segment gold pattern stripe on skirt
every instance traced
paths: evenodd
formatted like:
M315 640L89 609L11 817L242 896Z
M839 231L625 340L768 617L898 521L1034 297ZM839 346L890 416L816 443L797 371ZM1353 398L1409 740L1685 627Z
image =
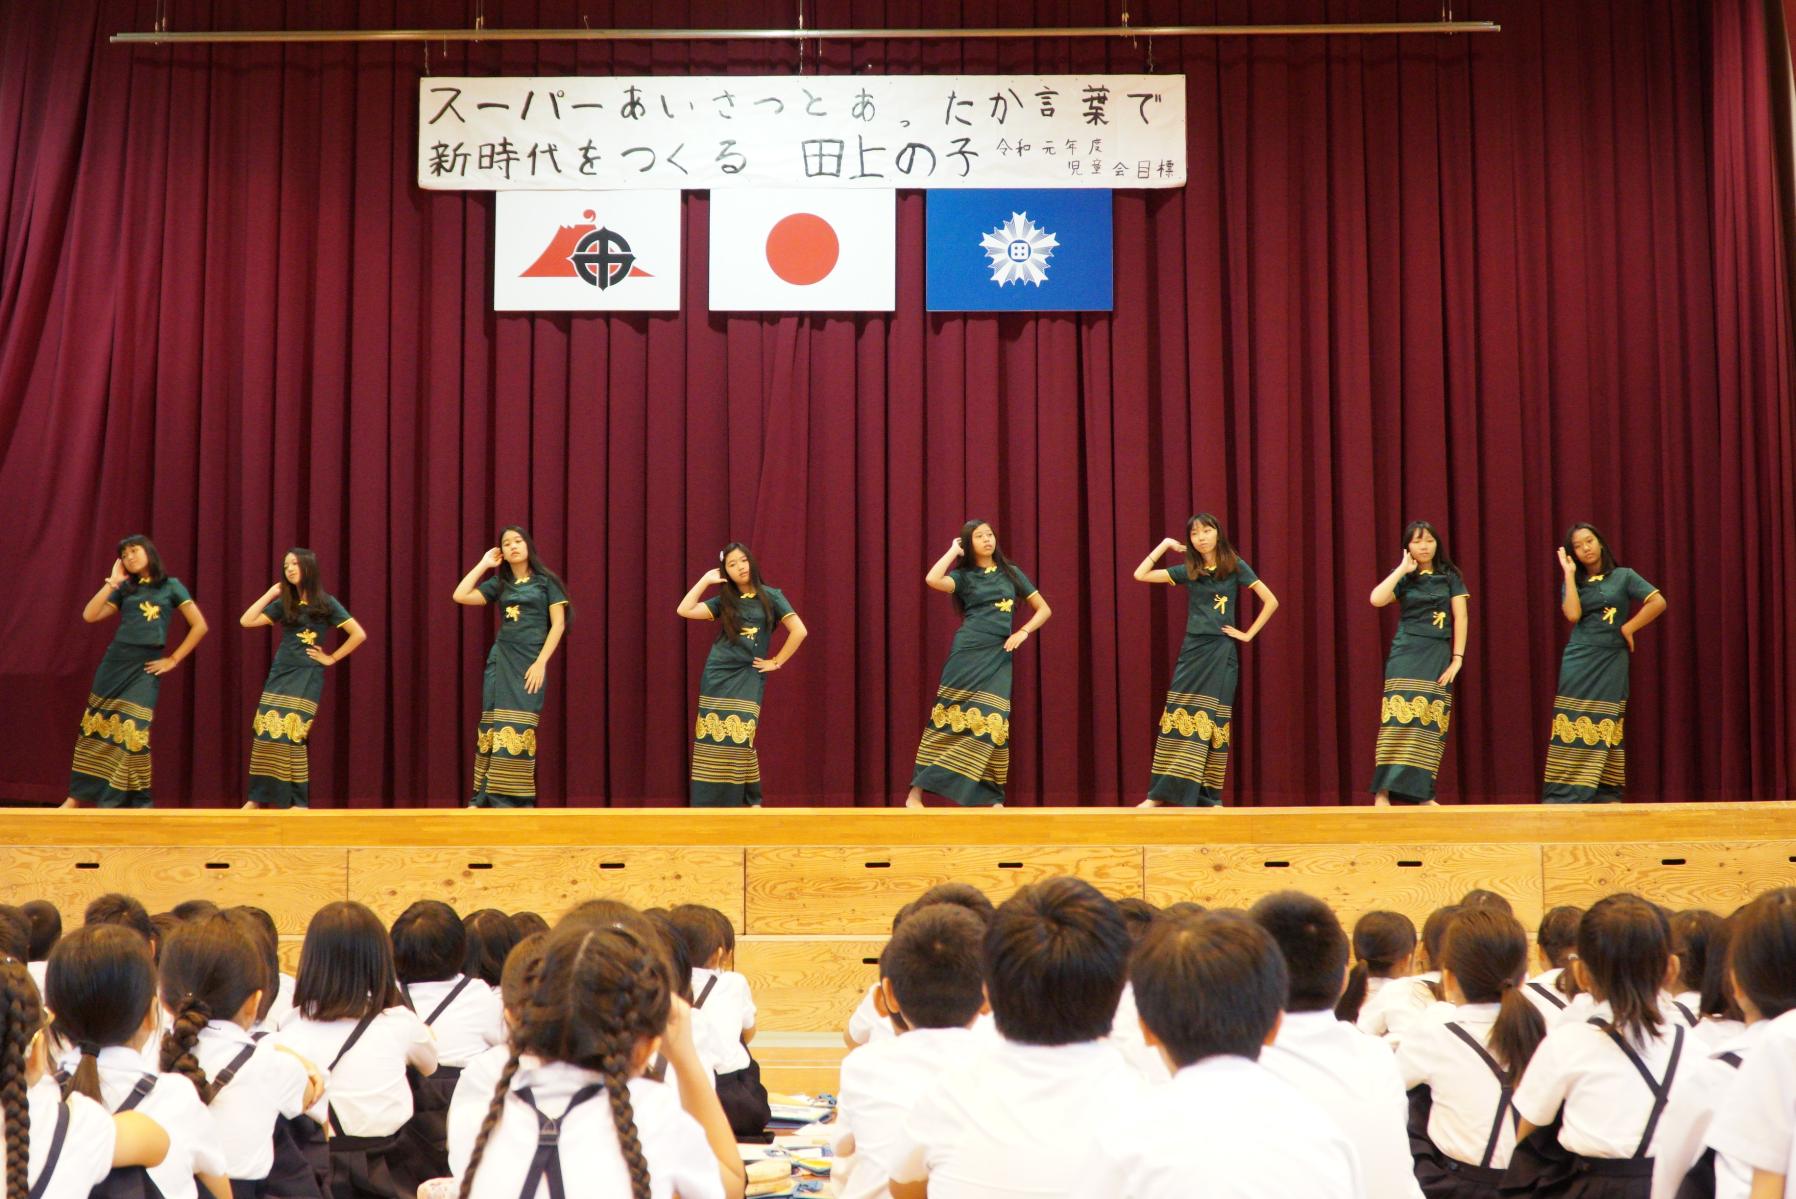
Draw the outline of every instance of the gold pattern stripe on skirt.
M106 712L115 712L147 723L153 720L153 709L122 699L102 697L90 692L86 705L90 710Z
M752 748L700 743L695 745L692 766L692 777L695 781L728 785L759 783L758 755Z
M120 746L88 738L78 739L74 752L73 768L81 773L105 780L116 790L123 792L144 791L150 789L152 772L150 759L145 755L129 753Z
M936 766L975 781L993 781L1001 786L1007 781L1008 747L997 748L988 753L983 745L964 736L927 728L922 736L915 762L920 766Z

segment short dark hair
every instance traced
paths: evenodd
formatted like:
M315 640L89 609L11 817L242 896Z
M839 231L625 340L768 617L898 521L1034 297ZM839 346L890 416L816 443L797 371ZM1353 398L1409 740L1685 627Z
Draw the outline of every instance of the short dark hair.
M1509 900L1497 892L1485 889L1473 889L1465 894L1459 902L1458 906L1463 909L1491 908L1506 914L1513 915L1513 906Z
M707 968L724 947L718 928L710 909L694 904L680 904L667 911L668 920L675 933L684 943L688 959L694 968Z
M1284 959L1272 936L1257 922L1231 912L1165 916L1151 925L1130 959L1130 972L1140 1018L1179 1068L1216 1055L1234 1055L1256 1060L1284 1005L1289 983Z
M461 972L496 987L500 985L504 960L522 937L509 915L502 911L488 908L475 911L463 919L468 951Z
M172 915L181 922L190 922L200 918L216 914L221 910L219 905L208 899L202 898L195 898L177 904L171 910Z
M1341 994L1346 975L1349 952L1348 939L1334 911L1324 901L1298 891L1285 891L1262 897L1250 910L1249 916L1270 934L1284 956L1288 978L1287 1011L1308 1012L1334 1008Z
M63 1097L78 1092L102 1103L96 1059L101 1048L127 1044L142 1027L156 999L156 977L147 942L124 927L93 921L61 940L47 961L44 1003L53 1010L52 1033L81 1053L80 1063L63 1087Z
M1126 977L1130 942L1127 927L1115 904L1084 880L1061 875L1026 886L997 908L983 943L984 971L997 1028L1001 1035L1012 1042L1050 1046L1096 1040L1108 1034Z
M31 927L29 919L21 909L9 904L0 904L0 955L11 957L21 962L28 961L31 942Z
M534 934L548 932L550 927L545 918L535 911L525 910L511 913L512 921L522 937L528 937Z
M1664 910L1632 893L1617 893L1594 903L1581 919L1576 950L1591 983L1592 996L1611 1005L1613 1026L1637 1043L1658 1035L1665 1020L1659 1008L1659 996L1672 953L1670 922Z
M1735 914L1729 952L1730 963L1739 988L1768 1021L1796 1008L1796 888L1784 887L1765 892Z
M414 903L394 921L390 932L396 973L401 984L443 981L460 974L467 955L467 935L460 916L446 903L433 900L422 900Z
M895 932L881 956L880 972L890 983L905 1021L911 1028L952 1028L969 1026L984 1001L981 955L985 927L970 911L954 905L937 904L916 912Z
M126 927L138 933L147 945L154 946L157 940L156 930L144 905L133 897L119 893L107 893L90 902L84 912L84 924L115 925Z
M1128 926L1132 942L1139 944L1147 929L1160 914L1159 908L1142 897L1128 896L1116 900L1116 906Z
M673 991L689 1003L695 1002L695 994L692 984L693 963L687 943L674 924L667 909L651 908L631 916L639 915L654 932L667 968L668 981ZM622 927L631 921L600 921L599 927Z
M932 886L914 901L902 909L898 919L903 919L926 907L943 904L958 906L974 914L988 928L996 909L990 898L982 891L970 884L962 882L949 882Z
M1430 970L1438 971L1442 947L1453 920L1463 909L1460 904L1449 904L1436 909L1425 919L1421 932L1421 940Z
M31 925L30 960L37 961L46 960L49 952L62 933L62 919L59 909L48 900L36 899L27 902L20 907Z
M303 1018L321 1022L347 1018L356 1019L404 1004L394 973L391 944L387 931L368 907L353 901L339 901L323 906L313 917L305 933L293 1003Z

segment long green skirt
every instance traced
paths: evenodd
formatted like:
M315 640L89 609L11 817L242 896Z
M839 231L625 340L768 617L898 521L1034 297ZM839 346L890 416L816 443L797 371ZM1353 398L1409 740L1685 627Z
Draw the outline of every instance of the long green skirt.
M1214 806L1220 803L1231 741L1232 703L1238 679L1239 663L1236 641L1226 636L1187 635L1180 652L1160 721L1153 759L1149 797L1164 803L1186 806Z
M713 646L702 675L692 754L690 802L693 806L753 806L762 803L761 780L755 744L766 678L752 666L752 651L720 642Z
M918 749L912 785L965 806L988 806L1002 803L1008 772L1012 654L1003 649L1003 637L963 627L957 634L943 671L936 699Z
M1611 646L1572 643L1567 645L1563 656L1548 747L1544 778L1543 801L1549 803L1620 802L1626 782L1626 754L1624 742L1624 720L1629 694L1629 653L1625 645Z
M68 796L104 807L151 807L152 801L151 727L160 686L160 676L146 673L144 666L164 655L161 647L113 643L97 668L74 751Z
M1435 682L1452 660L1450 640L1400 635L1394 640L1386 664L1380 728L1377 740L1371 792L1388 791L1392 803L1421 803L1434 799L1436 779L1446 742L1452 703L1451 691Z
M271 668L257 706L250 759L248 798L265 808L309 807L309 736L324 686L325 668L317 665L299 666L276 662Z
M539 718L546 692L527 693L523 677L537 655L525 646L496 641L489 653L484 674L482 707L478 731L471 807L535 807L536 797L535 775Z

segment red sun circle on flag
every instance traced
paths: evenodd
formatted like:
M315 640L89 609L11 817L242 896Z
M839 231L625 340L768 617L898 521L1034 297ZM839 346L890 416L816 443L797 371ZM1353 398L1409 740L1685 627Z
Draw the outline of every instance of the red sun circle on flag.
M828 276L840 260L840 243L835 230L824 218L810 213L794 213L779 220L771 229L766 239L766 256L770 267L779 278L792 285L805 286L816 283Z

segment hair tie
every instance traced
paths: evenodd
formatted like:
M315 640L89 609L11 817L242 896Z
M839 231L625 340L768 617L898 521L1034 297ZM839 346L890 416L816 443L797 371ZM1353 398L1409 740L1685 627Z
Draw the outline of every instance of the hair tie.
M75 1044L80 1054L85 1057L88 1056L97 1057L100 1051L100 1047L97 1043L90 1041L76 1041Z

